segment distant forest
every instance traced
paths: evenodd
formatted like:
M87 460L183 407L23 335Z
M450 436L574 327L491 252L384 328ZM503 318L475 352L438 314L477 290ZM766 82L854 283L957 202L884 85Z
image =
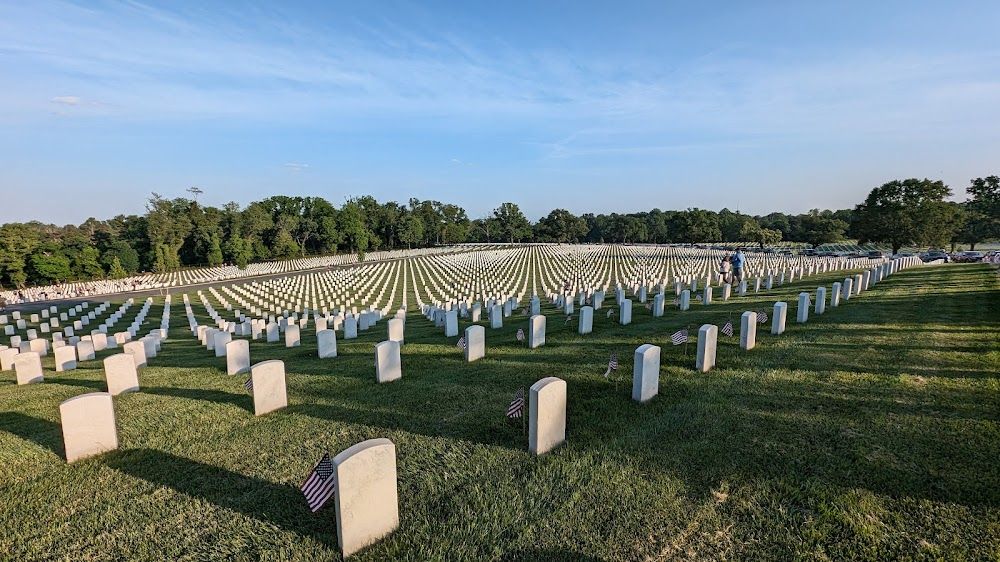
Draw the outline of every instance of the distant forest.
M217 208L196 202L201 190L191 189L192 197L167 198L155 193L149 198L145 215L119 215L107 220L89 219L79 225L56 226L33 221L0 225L0 286L12 287L68 281L126 277L139 272L167 272L190 266L233 264L243 267L252 262L334 253L357 253L362 261L366 251L421 247L471 242L707 243L736 242L772 245L786 240L818 246L847 238L884 243L896 250L903 245L938 246L960 243L974 244L1000 237L1000 180L993 176L972 180L967 201L959 204L943 200L952 193L941 181L900 179L872 190L866 201L849 210L814 210L797 216L778 212L756 217L725 209L718 212L700 209L576 215L559 208L532 223L513 202L504 202L488 216L470 219L462 207L437 201L412 199L405 205L395 202L381 203L369 196L352 198L338 208L321 197L274 196L242 208L235 202Z

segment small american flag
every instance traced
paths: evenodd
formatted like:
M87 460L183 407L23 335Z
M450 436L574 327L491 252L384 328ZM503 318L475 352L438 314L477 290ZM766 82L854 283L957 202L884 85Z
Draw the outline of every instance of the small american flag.
M515 394L506 414L507 418L518 418L523 416L524 406L524 391L522 386Z
M528 309L529 308L526 307L522 308L521 313L523 315L527 315L528 313Z
M567 315L565 323L567 323L571 322L572 318L572 315Z
M525 336L524 332L522 328L517 329L516 337L517 341L524 341L525 337Z
M652 304L650 303L646 303L645 306L646 309L648 310L652 310Z
M333 464L328 452L315 467L308 478L300 488L304 495L311 512L315 512L322 508L323 506L335 492L334 487L335 484L333 476L334 468Z
M611 318L614 313L614 309L612 308L608 310L607 314L607 318Z
M734 333L734 329L732 321L730 320L723 326L721 330L723 334L729 337L732 337Z
M696 295L696 301L702 301L703 299L702 295L698 294L700 295Z
M462 336L458 341L456 345L456 347L460 348L461 349L466 349L466 340L464 336Z
M688 333L687 329L681 329L671 335L671 341L673 345L679 345L688 342Z
M768 318L766 311L762 309L762 310L757 313L757 317L758 323L762 324L767 322Z
M253 387L252 376L246 380L244 384L244 385L248 392L252 393L253 391Z
M678 306L680 303L680 299L675 297L672 301L672 303L674 306Z
M607 370L603 377L607 378L610 375L611 371L617 370L618 364L617 353L613 352L610 357Z

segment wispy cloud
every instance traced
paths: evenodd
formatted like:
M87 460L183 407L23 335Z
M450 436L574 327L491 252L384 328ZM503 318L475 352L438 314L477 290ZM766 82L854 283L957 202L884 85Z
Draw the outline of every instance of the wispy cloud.
M51 99L52 103L75 106L80 104L82 101L80 97L76 96L57 96Z
M309 164L295 163L287 163L283 165L293 173L298 173L303 171L308 168L309 168Z
M662 61L662 55L637 52L626 61L558 46L522 48L497 37L449 32L383 19L328 30L272 7L265 15L248 10L210 13L197 6L160 8L138 3L88 5L38 1L0 5L0 50L10 61L0 120L42 118L51 105L81 106L91 99L107 100L101 116L132 120L229 119L364 126L382 120L396 126L408 118L426 127L460 127L483 130L530 130L542 157L567 158L597 154L650 153L724 144L757 144L771 139L807 136L936 134L942 123L957 131L1000 118L1000 110L992 100L1000 98L1000 57L994 52L927 53L849 48L818 60L793 52L720 42L706 53Z

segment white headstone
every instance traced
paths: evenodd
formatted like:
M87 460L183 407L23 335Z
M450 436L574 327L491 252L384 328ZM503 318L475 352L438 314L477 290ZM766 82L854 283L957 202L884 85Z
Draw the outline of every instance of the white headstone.
M13 367L16 373L17 384L20 385L43 382L43 372L40 355L36 352L30 351L18 353L13 359Z
M132 356L136 366L136 368L142 368L147 366L146 347L143 341L133 341L126 343L123 347L123 351L124 353Z
M353 316L347 316L344 321L344 339L357 339L358 326L357 321Z
M280 360L271 360L258 363L251 367L251 376L255 411L255 415L260 416L287 406L287 393L284 363Z
M397 341L401 346L404 342L404 335L405 323L403 319L394 318L387 321L388 341Z
M554 377L548 377L538 381L531 386L529 393L529 451L537 455L545 454L559 445L565 440L567 396L567 386L564 380Z
M213 345L214 347L215 357L222 357L226 356L228 344L233 341L232 336L233 334L228 331L216 331L213 335L214 340Z
M370 439L346 449L333 458L334 472L334 498L337 526L338 540L344 559L393 532L399 525L396 460L395 445L387 439Z
M622 326L627 325L631 323L632 311L632 301L628 299L623 299L620 304L619 317L619 321Z
M464 352L465 360L469 363L485 357L485 328L477 325L473 325L466 328L465 333L466 348Z
M773 308L771 334L778 335L784 333L786 325L787 313L787 302L780 301L775 303Z
M806 323L808 319L810 304L810 294L807 292L801 292L799 295L797 311L797 323Z
M279 325L272 321L267 324L265 328L266 338L266 342L271 343L278 342L280 338L280 334Z
M19 349L16 347L0 350L0 370L6 371L9 370L13 370L13 360L19 353Z
M317 332L318 350L318 354L319 358L332 358L337 357L337 344L336 331L331 329L327 329Z
M300 326L294 323L287 326L285 333L285 348L297 347L301 345Z
M531 317L529 320L527 337L528 349L534 349L545 345L546 317L543 315L537 315Z
M376 364L376 380L380 383L389 382L402 378L401 368L400 349L399 343L394 341L383 341L375 346Z
M108 356L104 361L104 366L108 387L108 391L113 397L124 392L139 391L139 385L136 366L134 359L131 354L123 353Z
M77 354L79 361L88 361L95 360L96 356L92 340L85 339L80 341L76 344Z
M459 331L457 310L451 310L445 313L445 333L446 337L453 337L457 336Z
M251 367L249 348L249 341L242 339L228 341L225 345L225 353L227 365L227 375L234 375L249 372Z
M644 402L658 395L660 359L661 347L650 344L643 344L636 349L634 355L634 363L632 397L634 401Z
M60 415L67 462L71 463L80 459L119 448L112 395L109 393L97 392L76 396L60 403Z
M756 340L757 316L756 312L748 311L743 313L741 320L740 343L740 347L745 350L750 350L754 348Z
M582 306L580 310L578 322L578 333L582 335L591 333L593 329L593 324L594 308L590 306Z
M718 334L718 327L713 324L704 324L699 328L696 361L696 370L702 372L706 372L712 369L716 363L716 357Z
M54 352L55 368L56 372L61 372L76 369L77 362L76 359L76 348L72 346L62 346L55 349Z
M491 309L490 318L491 328L494 329L502 328L503 324L502 318L502 311L500 306L494 305Z

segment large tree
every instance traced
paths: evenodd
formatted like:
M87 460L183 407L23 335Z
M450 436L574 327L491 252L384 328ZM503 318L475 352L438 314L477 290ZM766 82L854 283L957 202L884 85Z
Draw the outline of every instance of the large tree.
M927 246L944 244L951 238L955 228L956 211L943 200L952 192L942 181L912 179L894 180L872 190L865 201L855 208L855 219L851 226L852 233L861 243L870 242L888 243L895 254L905 245Z
M806 242L814 248L824 244L840 241L849 225L845 222L834 218L829 210L821 213L818 209L814 209L799 218L799 235L798 240Z
M588 229L586 221L576 216L564 209L555 209L546 216L539 220L535 227L535 239L539 241L545 241L565 243L570 242L576 242L586 234Z
M519 241L530 236L532 232L530 223L529 222L516 204L507 201L494 210L494 217L496 218L502 237L512 243Z
M782 233L780 230L765 228L760 225L756 220L746 220L743 224L740 234L740 241L745 241L757 243L762 250L766 246L775 245L782 240Z
M974 249L977 243L993 239L1000 238L1000 177L995 175L984 178L977 178L972 180L970 185L966 190L971 197L964 205L965 215L964 225L959 234L958 240L970 244L970 249Z

